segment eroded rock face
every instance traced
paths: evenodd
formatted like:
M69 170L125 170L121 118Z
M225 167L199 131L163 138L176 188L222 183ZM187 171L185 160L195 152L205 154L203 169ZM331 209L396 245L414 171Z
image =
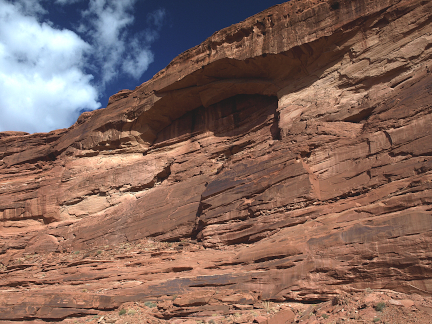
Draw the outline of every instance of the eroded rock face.
M189 305L193 310L160 309L162 319L214 310L228 313L231 306L252 302L229 301L232 296L249 294L251 299L312 301L332 299L341 289L347 292L368 287L423 294L431 293L432 189L432 87L432 2L419 0L345 1L309 1L283 3L219 32L200 45L178 56L167 68L133 91L125 90L113 96L107 108L82 115L71 128L44 134L0 133L0 251L1 272L0 320L40 319L59 319L119 307L121 303L190 293L206 295L215 286L225 287L219 299L211 304ZM74 264L43 265L43 279L37 264L21 265L26 255L62 255L71 251L102 251L107 247L150 239L161 242L195 241L198 247L189 253L177 253L172 258L149 254L128 266L106 261L99 270L98 261ZM119 279L136 281L136 287L107 288Z

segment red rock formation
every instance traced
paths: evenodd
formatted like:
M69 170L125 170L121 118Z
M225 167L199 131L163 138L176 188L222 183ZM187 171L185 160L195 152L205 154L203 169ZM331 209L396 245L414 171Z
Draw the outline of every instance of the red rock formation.
M257 300L304 301L329 300L341 291L353 291L370 287L422 294L432 293L431 249L432 145L431 120L432 2L416 0L288 1L214 34L202 44L180 55L151 80L131 91L125 90L113 96L105 109L83 114L71 128L44 134L0 133L0 252L1 272L0 319L16 320L40 318L49 320L88 314L119 307L124 302L159 299L158 316L165 319L192 314L230 312L235 305L253 305ZM153 254L141 249L129 262L104 260L94 253L127 243L134 244L148 238L162 242L197 241L194 249L180 253L169 248ZM74 262L69 251L87 251L81 262ZM164 303L175 294L187 296L168 307ZM203 296L192 302L188 294ZM23 262L34 257L39 263Z

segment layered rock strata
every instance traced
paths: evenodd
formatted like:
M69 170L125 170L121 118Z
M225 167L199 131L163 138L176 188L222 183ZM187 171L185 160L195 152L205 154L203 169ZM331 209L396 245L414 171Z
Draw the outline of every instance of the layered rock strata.
M344 1L308 0L283 3L214 34L202 44L180 55L152 79L132 91L126 90L112 96L106 109L83 114L72 127L45 134L0 133L0 261L2 265L0 276L0 320L36 319L55 320L119 307L122 302L209 291L220 286L225 287L215 306L229 305L229 296L248 293L251 299L313 301L328 300L341 290L380 288L427 295L432 291L431 250L432 234L432 130L432 72L432 2L416 0ZM29 256L76 251L103 251L103 247L135 242L147 238L161 242L196 241L200 247L193 251L193 257L186 253L154 263L151 255L132 266L110 268L110 262L70 263L64 268L19 263ZM102 291L111 283L134 279L137 286ZM84 294L78 292L85 284L93 288ZM168 319L171 313L161 308L162 317Z

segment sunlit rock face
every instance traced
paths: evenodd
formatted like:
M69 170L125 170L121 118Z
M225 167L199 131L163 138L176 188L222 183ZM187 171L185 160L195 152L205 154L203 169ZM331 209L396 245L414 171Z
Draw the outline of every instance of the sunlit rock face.
M151 80L131 91L127 89L111 97L107 108L82 115L73 127L44 134L0 133L0 320L46 319L55 320L119 307L122 303L176 295L204 294L220 285L217 299L157 309L162 319L202 312L228 313L234 304L252 304L259 300L328 300L341 291L369 288L383 288L418 294L432 291L432 113L432 2L416 0L342 1L308 0L283 3L214 34L200 45L181 54ZM71 259L49 264L40 256L37 264L25 255L61 256L71 251L102 251L109 246L131 245L146 239L162 242L194 241L191 250L166 252L136 254L102 262L91 254L78 263ZM134 280L134 285L114 286L118 280ZM244 296L233 302L229 296Z

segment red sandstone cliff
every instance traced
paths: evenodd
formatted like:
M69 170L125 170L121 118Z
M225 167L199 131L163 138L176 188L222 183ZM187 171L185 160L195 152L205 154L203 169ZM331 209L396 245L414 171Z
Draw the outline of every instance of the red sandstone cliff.
M53 320L114 309L126 301L158 300L162 306L175 295L202 295L205 301L158 307L159 317L166 319L203 312L230 312L234 304L251 305L258 300L303 301L329 300L342 291L351 292L368 287L428 295L432 290L432 211L432 87L432 2L419 0L339 1L310 0L283 3L214 34L200 45L181 54L151 80L131 91L126 90L112 96L107 108L82 115L73 127L44 134L0 133L0 320L46 319ZM158 242L196 242L183 252L169 248L157 254L144 247L126 259L102 258L106 251L148 239ZM83 259L74 262L74 252L87 251Z

